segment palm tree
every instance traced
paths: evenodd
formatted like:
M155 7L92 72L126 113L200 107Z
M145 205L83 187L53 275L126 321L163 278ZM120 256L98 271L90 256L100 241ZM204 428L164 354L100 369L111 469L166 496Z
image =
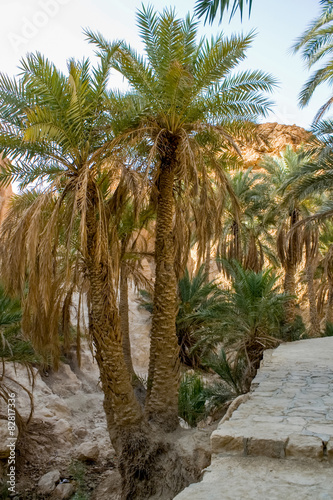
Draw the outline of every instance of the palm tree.
M311 223L303 226L303 233L305 253L305 277L307 285L310 317L311 331L311 336L320 336L320 325L317 310L316 289L315 291L314 280L315 272L317 268L320 255L319 254L319 229L317 224Z
M309 27L298 39L293 47L294 52L300 51L310 70L314 66L328 56L328 58L323 66L315 71L304 85L299 97L299 102L302 107L306 106L309 102L318 86L326 82L330 85L333 80L332 74L333 62L331 55L332 47L333 5L331 0L321 0L322 10L320 16L311 23ZM322 117L325 112L329 110L333 102L333 97L331 97L321 106L314 119L314 123L318 122Z
M22 63L22 74L19 80L12 80L2 74L0 81L0 114L2 119L0 145L12 164L2 171L2 184L15 180L20 182L21 187L37 181L39 185L34 199L11 227L4 230L2 240L2 271L8 285L22 293L27 279L29 293L26 311L42 306L42 311L48 311L53 300L59 301L58 263L64 262L64 274L70 281L73 260L82 265L89 284L89 331L94 343L105 398L104 403L111 438L118 451L122 448L121 437L142 424L142 410L134 395L130 377L124 361L115 290L115 263L110 260L107 213L105 207L105 183L109 184L108 197L115 191L124 190L126 185L126 168L120 174L117 162L110 161L110 144L113 139L109 118L105 108L106 89L112 56L118 47L114 46L91 73L88 60L80 62L69 61L67 77L39 54L28 56ZM118 191L116 199L122 198Z
M219 239L217 255L219 264L226 273L228 268L223 268L224 259L229 260L237 259L247 269L251 269L257 272L263 268L265 256L269 259L275 267L277 264L277 259L273 250L273 238L269 231L271 225L268 224L267 215L271 200L266 186L262 182L262 174L258 172L254 173L250 167L245 171L242 170L234 172L231 178L231 185L238 202L239 208L236 219L232 204L229 203L228 215L224 221L224 226Z
M308 215L309 210L305 201L301 202L296 195L295 197L291 188L291 179L309 162L310 154L303 151L294 152L289 145L284 152L278 157L273 157L265 156L260 166L267 171L265 183L268 189L275 187L272 192L273 206L273 211L277 217L276 223L278 227L276 239L278 256L285 273L284 284L284 291L290 297L286 305L286 321L292 324L295 318L297 266L301 263L303 256L303 230L297 225L300 220Z
M290 195L298 199L301 203L309 198L320 197L315 215L310 215L298 223L298 229L305 225L317 224L321 221L326 221L323 227L322 233L320 237L322 249L325 255L323 262L326 277L329 283L329 289L327 315L327 321L330 320L330 314L333 297L331 285L332 269L332 256L330 236L330 225L333 212L332 202L330 200L333 188L333 161L332 150L333 122L330 120L322 120L313 125L313 130L318 140L317 146L313 151L313 157L294 173L289 180Z
M200 17L205 16L205 24L208 20L211 24L215 19L219 9L220 13L220 22L221 22L225 11L229 9L230 0L197 0L195 9L195 13ZM245 3L248 4L249 10L249 14L250 16L252 5L252 0L233 0L230 18L231 19L238 9L242 18Z
M234 120L245 121L266 113L270 104L261 92L272 90L274 82L271 77L259 71L245 72L233 75L232 70L245 56L245 52L254 37L252 33L246 36L232 36L229 40L219 35L215 40L196 43L197 25L189 16L184 20L177 19L173 10L166 10L161 14L156 14L151 7L143 8L138 14L138 24L145 51L146 57L139 56L131 47L123 44L117 56L114 66L129 82L132 94L126 96L128 102L131 98L133 112L123 133L123 137L131 140L144 141L152 147L149 155L150 177L154 179L158 191L157 198L156 243L155 252L156 272L152 324L148 398L145 409L147 417L167 429L173 429L177 425L179 373L178 346L175 322L176 312L177 281L174 266L175 257L174 236L179 228L174 226L175 201L174 194L177 185L196 185L198 177L208 177L204 162L199 162L199 138L208 133L213 135L221 144L233 142L228 130L228 124ZM88 32L89 38L107 55L109 44L101 35ZM215 162L215 177L223 184L225 180L223 169Z
M318 294L318 303L317 307L319 311L319 314L322 314L326 304L326 309L325 320L326 324L332 323L333 317L333 226L331 220L326 220L321 225L323 226L319 236L319 246L322 259L319 266L322 272L321 281Z

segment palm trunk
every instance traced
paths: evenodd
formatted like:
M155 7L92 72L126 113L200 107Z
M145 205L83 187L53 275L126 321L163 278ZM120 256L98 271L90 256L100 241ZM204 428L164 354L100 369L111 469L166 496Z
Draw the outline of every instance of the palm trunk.
M329 278L329 286L328 297L326 313L326 323L332 323L333 321L333 280L332 282Z
M285 268L285 272L284 289L285 293L289 295L296 296L296 270L297 266L291 263L287 263ZM291 297L286 303L285 308L286 321L289 323L293 323L295 319L295 315L296 299Z
M119 292L120 296L119 301L120 323L122 338L122 342L125 362L129 373L134 380L135 374L132 361L131 350L130 338L129 333L129 314L128 291L128 279L126 271L124 264L121 264L120 273L120 287Z
M113 412L111 419L115 421L115 426L122 432L136 428L141 426L143 419L141 408L135 397L124 358L118 310L117 309L115 292L113 284L107 246L104 249L105 242L98 240L97 204L94 186L90 187L90 202L88 206L86 222L87 230L87 254L86 263L90 287L90 307L89 328L96 350L96 359L100 370L102 386L105 396L105 408ZM113 439L114 433L109 437Z
M308 292L309 308L311 328L311 332L312 336L316 337L320 336L320 326L318 317L317 312L316 297L314 285L314 276L315 266L310 264L306 266L306 277Z
M173 219L174 207L173 190L177 141L172 142L172 135L164 150L165 152L161 160L159 183L159 191L157 212L155 254L156 270L154 292L154 305L152 317L152 323L148 388L148 396L146 406L146 413L149 419L155 422L167 431L175 429L178 425L178 406L179 370L180 366L179 357L179 349L176 332L176 305L177 283L174 264Z

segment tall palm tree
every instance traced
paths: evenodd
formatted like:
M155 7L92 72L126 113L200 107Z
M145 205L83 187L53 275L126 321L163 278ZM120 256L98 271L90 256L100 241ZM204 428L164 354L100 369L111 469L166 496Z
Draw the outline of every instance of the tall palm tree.
M76 260L81 260L89 285L89 330L96 349L96 357L101 375L102 387L105 395L104 404L109 426L110 435L116 448L122 448L117 430L122 429L125 434L142 423L141 408L134 395L129 374L124 361L115 290L115 263L110 260L107 214L105 208L105 182L109 183L108 195L111 196L114 189L124 189L126 169L120 175L117 163L110 161L110 143L113 139L109 120L105 107L106 90L112 57L117 47L113 46L106 57L91 72L88 60L80 62L69 60L67 76L39 54L28 56L22 63L22 73L19 80L12 80L2 74L0 80L0 115L2 119L0 145L12 164L2 171L2 184L16 179L23 187L32 182L39 182L39 193L14 225L3 233L2 270L7 283L21 292L27 279L29 292L29 306L36 310L37 304L46 312L57 295L57 268L61 251L68 281L72 276L70 269L73 251ZM43 293L36 296L37 284Z
M331 0L321 0L322 10L318 18L313 21L308 28L297 40L293 47L294 52L300 51L310 70L314 66L318 67L318 63L327 58L324 64L312 74L301 90L299 97L299 102L302 107L306 106L309 102L318 86L326 82L331 86L333 79L333 60L331 56L332 48L333 10L333 4ZM319 121L325 112L329 110L333 102L333 97L331 97L321 106L314 119L315 123Z
M319 229L317 224L311 223L303 226L303 232L305 255L305 280L306 278L309 305L310 321L311 326L310 330L311 336L320 336L320 324L317 311L317 306L316 293L314 281L315 272L317 268L320 255L319 254Z
M328 281L329 289L327 315L327 322L331 320L331 305L333 302L332 263L331 236L331 224L333 213L333 207L331 199L333 188L333 157L332 152L333 124L333 120L322 120L313 125L313 131L318 140L317 146L314 150L311 160L305 163L289 180L289 187L291 196L296 198L302 202L312 197L320 196L321 198L316 211L313 215L310 215L298 223L298 226L311 223L317 224L321 221L326 221L323 227L322 233L320 237L322 250L324 257L323 263L326 277Z
M231 184L234 193L237 198L239 206L238 218L235 218L234 210L232 210L232 204L229 203L228 217L225 217L223 230L220 235L217 255L219 263L226 273L228 268L223 267L224 259L229 260L237 259L247 269L251 269L256 272L260 271L263 267L264 263L264 258L267 257L273 265L277 266L277 259L273 250L274 244L273 236L269 232L270 228L270 224L268 224L267 215L271 200L267 186L262 182L262 174L258 172L253 172L251 167L244 171L237 171L232 174L231 179Z
M272 157L266 156L260 164L261 167L266 170L266 185L268 189L273 187L272 193L273 207L272 209L276 215L277 233L276 239L278 256L285 273L284 284L284 291L290 297L286 305L286 318L287 322L292 323L295 319L297 266L301 263L303 256L303 233L301 228L297 226L298 221L310 214L306 203L299 200L297 196L294 196L290 186L291 180L309 160L309 154L301 150L296 153L289 145L284 152L278 157Z
M249 10L249 14L250 16L252 5L252 0L233 0L233 2L230 2L230 0L197 0L195 10L196 14L200 17L205 16L205 24L208 20L210 24L214 21L219 11L220 17L220 21L221 23L224 13L228 10L230 3L232 3L230 18L231 19L238 9L240 11L241 19L245 4L248 4Z
M124 43L117 55L114 66L129 82L132 94L126 96L133 101L133 112L122 136L133 140L144 141L151 146L149 165L158 190L157 206L155 260L156 270L152 323L148 397L146 408L147 416L165 428L172 429L177 425L179 373L178 350L175 321L176 312L177 281L174 265L175 257L174 240L174 216L175 212L174 191L178 184L195 185L199 176L208 178L204 163L197 160L200 156L199 138L208 133L213 135L221 144L233 142L227 126L233 120L245 121L266 113L270 104L261 91L270 91L275 83L272 77L259 71L248 71L234 75L232 71L245 57L245 53L253 38L253 32L246 36L232 36L229 40L220 35L214 40L196 42L198 23L188 16L183 20L177 19L173 10L164 10L162 14L156 14L152 7L144 8L138 14L138 26L145 50L144 58ZM89 39L98 46L103 54L108 54L109 44L101 35L88 32ZM215 176L221 183L225 182L223 169L215 162Z

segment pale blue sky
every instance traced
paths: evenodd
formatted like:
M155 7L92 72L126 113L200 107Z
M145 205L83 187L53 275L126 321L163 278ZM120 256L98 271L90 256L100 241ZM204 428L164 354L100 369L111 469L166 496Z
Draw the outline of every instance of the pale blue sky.
M93 50L84 40L82 28L87 27L100 31L109 39L125 39L135 46L140 47L136 27L135 12L141 5L141 1L135 0L0 0L0 13L2 21L0 36L0 71L13 75L17 70L20 58L28 52L39 50L62 68L65 68L66 59L70 57L92 56ZM222 30L227 34L243 31L247 32L254 27L257 31L257 37L242 68L261 69L274 75L280 81L280 88L276 90L272 97L276 104L274 110L266 120L289 124L295 124L308 128L316 112L329 95L329 88L318 89L309 106L301 111L297 105L297 96L302 86L310 74L299 55L291 55L289 49L295 39L300 35L319 12L319 0L253 0L253 8L250 20L246 14L241 25L238 13L229 25L227 16L222 25L205 26L201 23L200 34L209 36ZM167 3L161 0L151 2L158 11L166 5L175 7L179 16L183 16L189 11L193 12L194 0L176 0ZM111 82L114 87L122 85L120 78L115 76Z

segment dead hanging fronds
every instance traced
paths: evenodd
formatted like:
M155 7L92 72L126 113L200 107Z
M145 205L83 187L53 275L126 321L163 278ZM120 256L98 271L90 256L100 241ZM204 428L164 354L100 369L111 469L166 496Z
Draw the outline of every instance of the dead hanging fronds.
M78 272L79 221L77 213L75 218L71 211L72 203L63 204L64 196L78 207L74 192L69 192L69 182L62 194L55 195L52 188L33 196L28 192L14 200L2 228L1 251L1 263L2 275L7 288L20 294L23 308L22 328L26 338L30 339L34 348L42 357L44 365L57 367L64 340L66 351L69 347L70 298L81 282L82 269ZM15 266L17 257L22 260Z

